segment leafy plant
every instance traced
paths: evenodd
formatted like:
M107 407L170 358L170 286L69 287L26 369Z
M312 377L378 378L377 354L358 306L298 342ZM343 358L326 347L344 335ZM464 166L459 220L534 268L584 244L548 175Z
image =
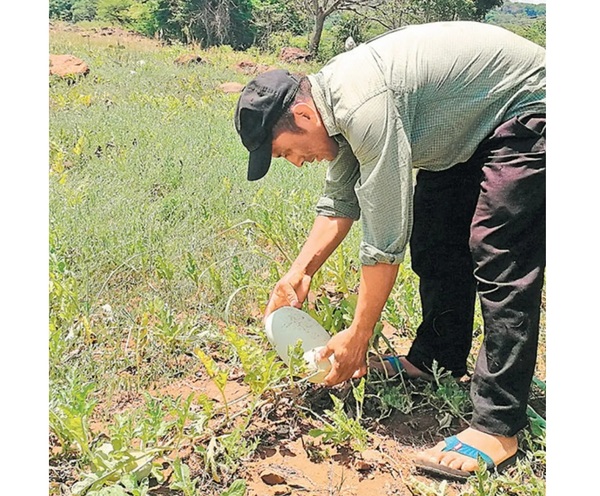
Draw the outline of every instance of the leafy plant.
M229 370L225 368L219 368L214 360L202 350L197 347L194 351L195 355L200 359L212 381L214 382L222 397L225 410L225 416L228 421L229 417L229 407L227 398L225 394L225 386L226 386L229 374Z
M438 412L437 416L441 428L449 427L453 417L461 418L466 421L465 415L472 409L468 392L452 377L451 373L438 366L437 362L434 360L431 371L434 379L433 383L427 384L421 394L428 404L429 404Z
M190 475L190 468L177 457L172 464L173 468L173 482L169 484L170 489L178 490L183 492L184 496L197 496L198 492L198 487L197 487L199 479L197 478L192 479Z
M236 479L226 490L222 492L220 496L244 496L246 493L246 487L247 489L246 482L242 479Z
M144 450L138 450L128 447L116 448L112 443L107 442L95 449L93 453L91 472L84 474L83 478L72 487L72 495L79 495L88 494L107 484L117 483L126 474L130 483L133 479L138 482L147 478L151 475L157 480L162 481L161 464L155 461L156 457L168 448L148 448Z
M322 296L316 299L315 308L307 308L307 313L320 323L322 327L330 333L334 334L348 327L352 322L354 315L357 302L357 294L351 294L344 298L337 303L332 302L327 296Z
M357 387L353 386L353 395L356 402L356 418L350 418L345 411L343 400L335 396L330 394L330 396L334 404L333 410L325 410L325 414L328 420L322 419L324 423L323 427L309 430L309 434L314 437L322 436L324 442L330 442L337 445L343 444L349 442L352 448L358 451L364 451L367 447L368 433L361 423L365 383L363 377Z

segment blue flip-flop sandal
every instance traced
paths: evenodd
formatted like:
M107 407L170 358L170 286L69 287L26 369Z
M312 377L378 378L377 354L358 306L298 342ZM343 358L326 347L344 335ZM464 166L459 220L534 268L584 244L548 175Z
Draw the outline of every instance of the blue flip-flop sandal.
M394 375L390 377L394 377L406 370L400 359L401 358L405 358L405 355L388 355L386 356L381 356L380 358L385 361L391 364L394 374ZM427 380L431 380L434 378L428 374L424 374L423 376L410 376L407 371L407 377L410 379Z
M384 361L386 361L391 364L392 367L396 375L400 373L405 369L403 365L398 356L393 355L390 355L382 357Z
M486 465L488 471L496 471L501 472L508 467L514 464L517 458L517 453L516 453L496 466L492 459L485 453L469 445L462 442L455 436L451 436L444 440L446 445L442 451L446 452L453 451L474 459L482 458ZM429 474L449 479L457 480L463 482L466 480L475 473L451 468L437 463L422 461L416 461L415 464L418 469L423 472Z

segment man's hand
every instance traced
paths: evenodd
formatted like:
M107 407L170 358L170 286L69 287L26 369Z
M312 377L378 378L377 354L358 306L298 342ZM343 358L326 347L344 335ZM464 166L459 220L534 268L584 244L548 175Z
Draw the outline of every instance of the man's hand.
M317 357L317 361L329 358L333 353L334 359L332 368L328 375L324 379L323 384L331 386L338 384L352 378L358 378L364 376L367 372L367 367L366 356L368 348L370 335L369 333L360 333L352 326L347 329L338 333L330 339L326 346L322 349Z
M272 292L264 314L265 319L271 313L281 307L286 306L301 308L303 303L307 296L312 278L301 270L291 269L287 274L278 281Z
M300 309L307 296L312 277L348 233L353 223L353 219L342 217L335 217L317 216L308 238L301 251L288 272L276 285L271 294L265 311L264 318L277 309L284 306L292 306Z

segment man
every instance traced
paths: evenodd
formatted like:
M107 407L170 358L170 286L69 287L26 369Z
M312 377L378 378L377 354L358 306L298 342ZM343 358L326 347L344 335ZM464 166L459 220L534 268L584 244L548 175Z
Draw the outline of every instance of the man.
M318 203L316 220L301 252L271 294L265 315L284 305L300 307L307 296L312 277L348 233L354 221L361 219L364 236L360 246L361 276L356 312L351 326L331 338L321 357L334 356L334 364L324 383L331 385L366 374L368 341L390 293L409 240L412 266L419 276L423 319L408 355L390 361L412 377L426 376L434 360L458 377L464 374L472 337L475 294L480 296L485 335L472 379L473 418L470 428L417 455L417 466L427 472L460 479L473 473L481 456L490 469L512 463L517 451L517 432L526 425L527 398L536 360L545 258L545 49L501 28L473 22L446 22L411 26L393 31L334 58L319 73L300 79L281 69L265 73L248 84L240 97L235 116L237 130L249 153L248 180L258 180L268 172L272 157L283 157L300 168L305 162L330 160L324 194ZM418 169L416 185L413 189L413 167Z

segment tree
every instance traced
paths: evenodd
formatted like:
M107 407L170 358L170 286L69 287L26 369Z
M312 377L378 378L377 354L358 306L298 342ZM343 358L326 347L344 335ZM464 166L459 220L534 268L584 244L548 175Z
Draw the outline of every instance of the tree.
M468 20L483 21L488 11L501 4L504 0L385 0L377 5L372 5L365 9L360 10L357 14L373 23L377 23L387 31L411 24L419 24L429 22L445 21Z
M294 4L280 0L253 0L251 16L252 20L252 24L255 28L256 37L255 41L261 48L268 49L272 49L271 41L273 33L290 33L294 35L300 35L306 32L307 24L301 10L297 9Z
M228 44L236 48L246 48L251 44L254 38L250 23L251 9L250 0L159 0L156 14L158 26L163 37L167 39L178 39L188 43L201 42L207 46Z
M369 7L377 5L385 0L296 0L297 7L307 13L313 20L313 26L308 48L311 55L315 56L318 52L325 21L329 16L335 12L348 11L356 11L361 8Z

